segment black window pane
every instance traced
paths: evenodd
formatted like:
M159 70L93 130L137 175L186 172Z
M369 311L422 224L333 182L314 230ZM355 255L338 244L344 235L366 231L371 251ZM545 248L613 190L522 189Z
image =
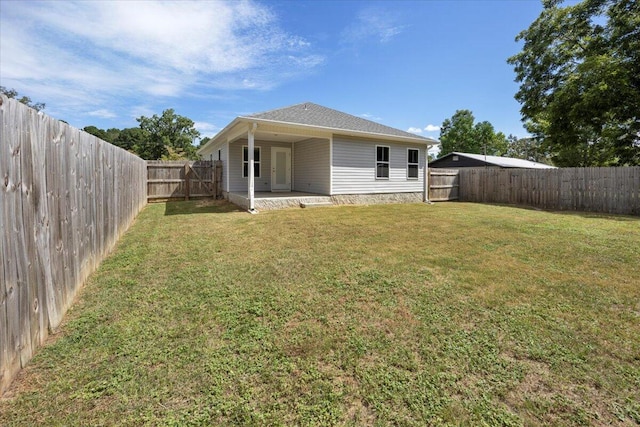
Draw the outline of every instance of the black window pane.
M248 161L248 149L247 147L243 147L243 159L244 161Z
M418 163L418 150L408 150L408 162L411 163Z
M243 176L246 177L248 176L248 163L243 163Z
M385 147L379 146L378 145L376 155L377 161L389 161L389 147Z
M418 178L418 166L416 165L409 165L408 170L408 177L411 178Z
M389 176L389 165L385 163L378 163L377 165L377 169L376 176L379 178L388 178Z
M260 150L257 148L255 148L254 151L254 160L256 161L260 161Z
M260 177L260 164L258 163L254 163L254 176L258 178Z

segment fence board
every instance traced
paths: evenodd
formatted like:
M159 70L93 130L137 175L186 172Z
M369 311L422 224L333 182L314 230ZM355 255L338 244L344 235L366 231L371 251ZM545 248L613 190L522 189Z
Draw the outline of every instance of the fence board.
M457 200L459 196L459 178L457 170L439 169L429 169L429 201L442 201Z
M15 100L1 96L0 101L0 338L0 394L4 391L20 368L28 362L37 347L44 342L50 330L58 326L84 280L97 266L146 203L146 162L125 151L31 109Z
M182 199L187 200L193 197L212 197L216 198L221 195L219 191L220 181L216 181L216 171L220 170L220 180L221 178L221 161L147 161L147 192L149 201L160 199L164 200L171 199Z
M460 191L459 200L473 202L514 204L531 206L551 210L572 210L619 214L640 215L640 166L611 168L601 167L549 169L500 169L496 168L460 169Z

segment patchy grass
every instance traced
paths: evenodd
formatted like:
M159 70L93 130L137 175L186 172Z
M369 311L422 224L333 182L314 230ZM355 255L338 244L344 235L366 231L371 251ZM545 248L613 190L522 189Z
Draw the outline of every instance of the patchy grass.
M640 423L640 222L638 218L544 212L514 208L461 203L339 207L265 212L253 217L226 204L196 202L149 205L87 284L52 343L40 351L0 402L0 425L434 425L634 425Z

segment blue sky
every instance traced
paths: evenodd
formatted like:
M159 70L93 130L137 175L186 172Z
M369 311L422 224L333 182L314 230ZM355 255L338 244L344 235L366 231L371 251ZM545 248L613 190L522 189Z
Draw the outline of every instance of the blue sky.
M514 37L535 20L543 8L539 0L463 1L234 1L161 3L126 1L44 2L0 0L0 84L46 104L45 112L76 127L122 128L138 126L135 117L159 114L168 107L193 120L203 136L212 136L237 116L307 102L312 102L426 136L438 138L440 125L458 109L471 109L478 121L488 120L504 134L526 135L521 122L512 67L505 60L522 49Z

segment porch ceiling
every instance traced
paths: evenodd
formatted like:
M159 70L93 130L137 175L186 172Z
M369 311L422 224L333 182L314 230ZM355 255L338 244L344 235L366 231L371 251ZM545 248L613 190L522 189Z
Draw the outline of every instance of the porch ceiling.
M269 123L265 124L259 124L255 132L255 140L260 141L283 142L292 143L313 138L322 138L326 139L330 138L331 133L312 129L297 128L283 124L274 124ZM239 123L229 132L228 141L233 142L238 140L247 138L248 129L245 123Z
M285 134L272 132L263 132L257 131L255 135L255 139L259 141L285 142L293 143L311 138L313 137L306 135Z

